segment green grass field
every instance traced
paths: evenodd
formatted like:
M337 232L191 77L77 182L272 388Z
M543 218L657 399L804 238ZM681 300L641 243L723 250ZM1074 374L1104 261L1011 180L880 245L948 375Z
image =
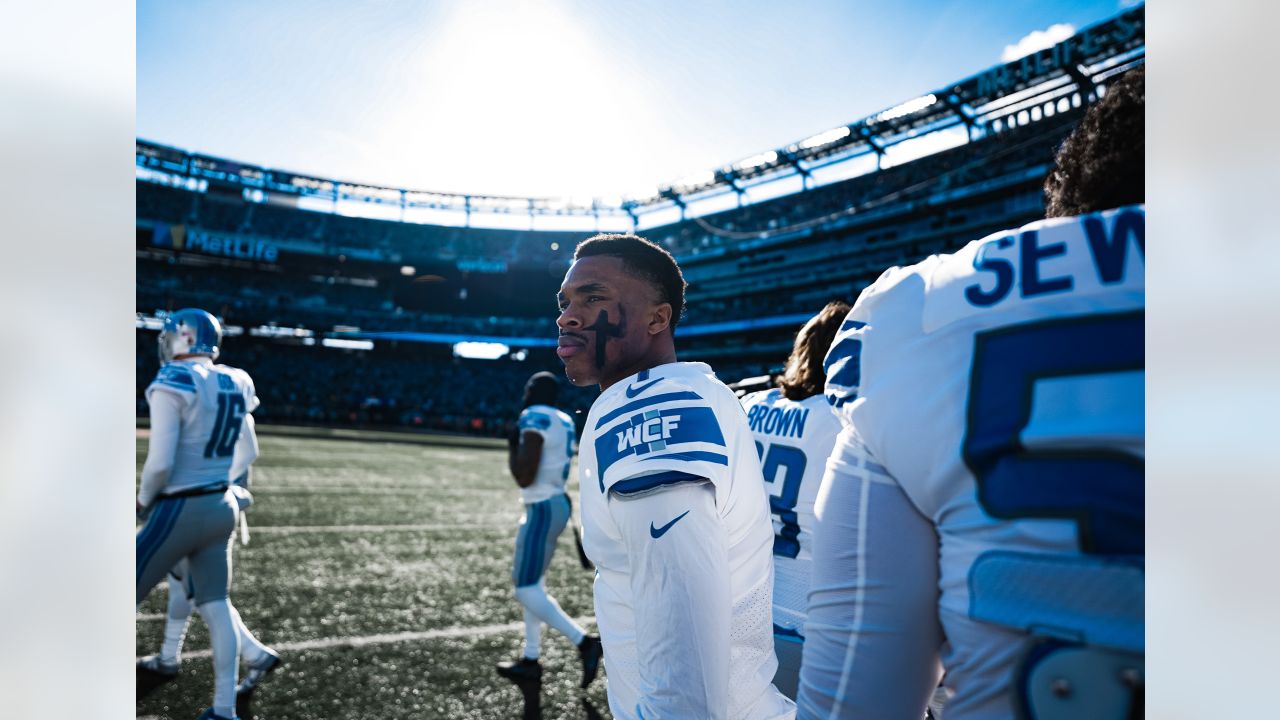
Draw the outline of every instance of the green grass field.
M506 471L504 450L405 443L302 438L262 434L253 483L256 504L248 511L252 542L235 546L232 598L247 625L262 641L280 651L287 664L258 690L252 708L257 718L571 718L608 717L603 674L587 692L578 689L581 671L576 649L555 630L543 629L544 683L539 696L527 704L519 688L494 673L494 663L516 656L522 644L521 613L512 595L510 576L516 527L523 510L516 487ZM137 704L138 717L193 719L212 701L212 673L206 629L197 614L186 639L181 675ZM572 617L592 616L591 574L580 567L569 531L564 532L547 576L547 588ZM137 656L157 652L162 639L167 591L164 582L144 601L135 632ZM141 432L136 448L139 469L145 457L146 441ZM570 495L577 499L576 482L571 480Z

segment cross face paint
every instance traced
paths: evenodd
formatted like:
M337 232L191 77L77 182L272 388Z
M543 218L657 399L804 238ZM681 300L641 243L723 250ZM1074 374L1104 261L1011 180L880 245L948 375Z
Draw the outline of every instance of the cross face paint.
M606 362L606 348L609 338L621 338L625 336L626 313L623 306L619 305L618 310L619 319L617 324L610 324L607 310L601 309L594 324L583 329L595 332L595 355L594 359L597 370L603 370Z

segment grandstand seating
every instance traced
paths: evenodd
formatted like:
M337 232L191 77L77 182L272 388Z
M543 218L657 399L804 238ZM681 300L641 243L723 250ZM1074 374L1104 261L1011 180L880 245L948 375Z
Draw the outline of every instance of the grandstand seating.
M446 226L353 217L296 208L298 198L259 192L218 178L161 182L141 172L137 184L137 311L141 317L190 306L206 308L241 330L276 325L325 334L401 332L508 338L512 349L526 347L526 360L460 360L445 345L378 341L372 351L343 350L270 339L247 331L228 340L224 361L248 369L258 381L264 421L391 425L494 434L504 433L517 411L519 388L532 371L560 367L551 350L523 340L555 337L554 295L577 242L591 234ZM1070 102L1060 82L1043 97L1058 109L1031 122L991 121L965 125L971 141L921 158L782 197L639 232L674 252L689 283L687 312L676 338L681 359L708 360L726 381L780 369L799 324L831 299L851 301L887 267L918 261L929 254L954 251L966 242L1043 216L1042 187L1056 149L1080 117L1090 97ZM193 242L204 235L266 243L273 249L269 257L213 252ZM142 390L155 372L154 333L140 328L138 332L138 413L146 413ZM139 167L175 162L178 151L139 143ZM573 389L568 406L586 409L595 391ZM1142 62L1130 39L1125 39L1126 62Z

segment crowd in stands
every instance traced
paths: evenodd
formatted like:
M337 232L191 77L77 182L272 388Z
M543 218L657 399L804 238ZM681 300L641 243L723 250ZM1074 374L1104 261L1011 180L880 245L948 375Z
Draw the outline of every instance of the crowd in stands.
M454 333L463 335L550 338L556 334L553 294L559 280L548 266L566 262L581 234L452 228L346 217L255 203L217 192L197 193L139 181L137 197L140 226L136 300L139 313L200 306L247 333L229 339L223 361L247 369L259 382L263 422L401 427L502 436L518 412L519 387L540 364L559 373L559 363L547 349L531 352L529 362L464 360L449 356L447 345L380 344L372 353L287 344L249 336L248 330L264 324L309 328L318 336L340 325L371 331ZM957 248L974 238L1042 216L1037 168L1046 168L1077 114L1067 114L995 135L926 158L817 189L643 233L670 248L682 264L690 284L684 327L741 319L813 313L835 298L849 302L886 267ZM145 222L186 223L203 229L271 238L315 241L333 254L301 255L272 264L190 259L149 245ZM683 357L708 360L726 382L779 371L793 328L677 340ZM439 286L452 294L432 297L399 270L413 255L437 263L463 257L504 260L512 271L486 275L457 273ZM138 330L138 414L147 414L142 392L156 372L154 332ZM951 200L939 194L1021 175L1020 185L995 188L986 198ZM571 389L565 397L568 409L588 409L595 390ZM387 260L337 258L345 246L383 251ZM735 232L774 230L773 235L742 240L706 228ZM789 235L780 231L822 217L826 220ZM890 195L895 201L876 211L873 206ZM872 212L843 213L847 208L872 208Z
M550 351L532 355L527 362L466 360L449 356L447 348L406 347L359 351L285 344L242 336L226 338L219 362L247 370L254 379L261 405L254 415L263 423L364 427L397 427L503 437L519 415L521 390L530 375L543 368L564 376L558 361ZM156 332L139 330L137 334L137 384L136 413L143 418L148 412L144 392L159 370ZM568 411L583 410L582 420L597 393L596 388L575 388L565 381L562 386L562 406Z

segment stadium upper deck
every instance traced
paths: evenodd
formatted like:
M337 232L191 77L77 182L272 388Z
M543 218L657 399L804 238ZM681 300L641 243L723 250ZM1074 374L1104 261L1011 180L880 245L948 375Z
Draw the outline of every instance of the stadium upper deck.
M495 339L537 356L555 341L553 296L577 242L597 229L636 230L673 250L690 282L688 311L677 337L682 358L711 360L726 378L759 373L780 364L799 325L831 298L850 301L885 268L954 249L977 237L1043 216L1041 187L1056 148L1112 76L1144 61L1144 7L1138 6L1034 55L990 70L876 115L712 172L697 183L677 182L647 198L586 206L547 200L482 198L371 187L292 175L137 142L137 304L139 328L154 326L152 314L186 306L207 307L251 340L257 357L279 342L316 346L326 338L425 342L430 356L463 339ZM587 224L571 231L475 227L498 216L525 219L534 229L557 217ZM416 211L455 212L454 225L349 216L352 207L410 221ZM330 349L280 349L304 360Z

